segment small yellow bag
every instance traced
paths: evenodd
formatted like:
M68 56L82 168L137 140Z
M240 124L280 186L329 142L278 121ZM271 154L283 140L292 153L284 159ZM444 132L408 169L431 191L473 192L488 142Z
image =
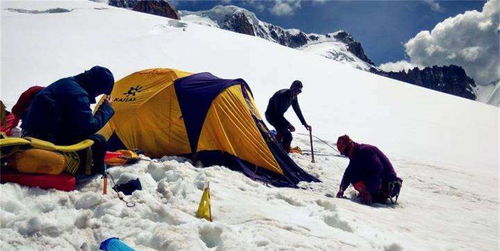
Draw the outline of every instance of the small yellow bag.
M11 168L16 169L20 172L23 173L46 174L50 174L54 175L62 173L65 169L66 165L66 161L64 155L56 152L39 149L28 149L26 150L21 150L13 154L7 158L7 166Z

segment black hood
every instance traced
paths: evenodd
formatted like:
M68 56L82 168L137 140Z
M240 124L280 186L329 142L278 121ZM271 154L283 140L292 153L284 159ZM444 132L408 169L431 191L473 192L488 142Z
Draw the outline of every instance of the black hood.
M114 83L114 79L113 75L110 70L104 67L99 66L95 66L88 70L74 77L81 86L88 92L91 104L96 102L95 97L100 96L98 95L104 94L109 95L113 88Z

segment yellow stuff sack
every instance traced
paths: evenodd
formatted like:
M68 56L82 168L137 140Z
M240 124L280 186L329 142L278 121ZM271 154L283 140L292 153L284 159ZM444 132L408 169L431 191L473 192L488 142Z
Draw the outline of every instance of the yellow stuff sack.
M48 174L56 175L62 173L65 169L66 165L66 161L64 155L56 152L39 149L28 149L18 151L7 158L7 166L13 169L17 169L21 173Z

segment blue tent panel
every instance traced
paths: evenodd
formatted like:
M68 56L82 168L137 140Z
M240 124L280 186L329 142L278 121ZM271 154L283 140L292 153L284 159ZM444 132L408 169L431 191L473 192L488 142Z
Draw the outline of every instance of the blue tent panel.
M234 85L241 84L247 86L246 82L241 79L227 80L229 79L221 79L207 72L203 72L178 79L174 83L174 85L187 132L190 143L190 146L193 153L197 152L197 145L204 121L212 102L224 89Z

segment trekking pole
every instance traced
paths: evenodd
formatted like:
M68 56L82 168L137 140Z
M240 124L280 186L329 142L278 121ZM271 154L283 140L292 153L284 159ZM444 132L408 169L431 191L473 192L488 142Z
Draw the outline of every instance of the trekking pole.
M315 163L314 154L313 145L312 132L312 128L313 127L309 126L309 133L310 139L311 153L312 161L310 162Z

